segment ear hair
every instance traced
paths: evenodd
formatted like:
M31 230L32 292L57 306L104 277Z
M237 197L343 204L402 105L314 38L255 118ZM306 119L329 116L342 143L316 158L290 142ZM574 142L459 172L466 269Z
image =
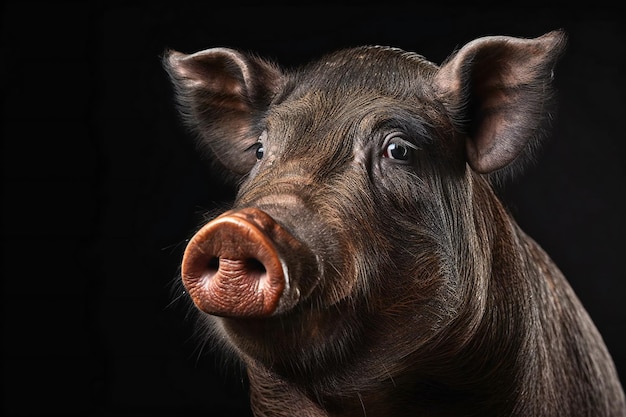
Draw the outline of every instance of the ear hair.
M524 39L502 36L494 36L479 38L465 45L442 65L435 76L435 85L456 127L466 138L466 151L468 164L478 173L488 174L514 171L532 155L552 118L551 108L553 101L551 84L555 65L565 46L567 36L561 31L554 31L534 39Z
M229 48L212 48L188 55L173 51L167 51L164 57L164 65L175 87L179 110L186 124L199 135L199 144L212 154L211 160L216 160L225 168L234 179L240 179L248 173L256 161L255 154L248 149L257 141L261 131L259 124L272 98L279 88L282 80L282 74L278 67L262 59Z

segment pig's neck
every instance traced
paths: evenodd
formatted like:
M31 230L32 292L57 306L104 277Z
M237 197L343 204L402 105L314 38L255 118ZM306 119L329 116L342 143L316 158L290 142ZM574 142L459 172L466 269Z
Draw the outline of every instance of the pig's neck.
M593 323L561 272L541 247L521 230L489 188L482 187L474 192L479 199L480 210L491 212L487 218L477 220L476 230L484 232L489 243L483 250L490 260L475 277L477 282L481 281L480 273L484 274L481 298L486 299L478 327L464 347L450 358L451 367L445 366L438 382L460 394L459 410L465 408L468 415L543 416L579 416L585 410L603 415L600 410L607 406L600 399L623 394L603 384L614 375L610 358ZM482 410L476 400L484 401Z
M600 348L599 359L584 353L595 340L587 341L581 328L596 330L560 272L540 247L520 230L490 189L479 184L474 196L477 213L487 210L487 218L474 217L473 233L483 234L484 239L477 239L472 249L488 260L484 264L469 266L465 272L478 290L466 294L470 302L458 314L460 318L449 325L437 339L408 353L399 346L411 344L411 340L389 340L387 344L366 345L343 369L333 369L293 381L251 361L248 365L252 404L256 416L348 417L353 416L463 416L472 415L525 416L572 416L589 406L581 393L575 396L577 380L600 381L602 374L613 371L596 363L611 363L607 353ZM575 366L581 365L591 373L582 376ZM468 250L460 246L468 243L459 241L459 252Z

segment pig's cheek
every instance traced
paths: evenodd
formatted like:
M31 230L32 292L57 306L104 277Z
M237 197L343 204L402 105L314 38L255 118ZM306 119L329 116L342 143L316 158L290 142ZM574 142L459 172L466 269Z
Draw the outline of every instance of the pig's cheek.
M344 243L335 248L336 252L333 263L326 263L323 272L321 285L323 294L320 296L327 308L333 308L332 306L345 301L353 300L366 290L365 285L358 285L364 283L363 274L367 274L365 265L368 257L363 250L353 243ZM341 239L345 242L349 239L357 240L354 233L347 239Z

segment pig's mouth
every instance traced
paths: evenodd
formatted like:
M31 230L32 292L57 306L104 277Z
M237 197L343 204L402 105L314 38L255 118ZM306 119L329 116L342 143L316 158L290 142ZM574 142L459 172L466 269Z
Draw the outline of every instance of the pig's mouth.
M311 251L265 212L254 208L247 208L240 210L227 212L210 222L197 232L186 248L182 264L182 280L196 306L205 313L222 317L258 318L276 316L291 310L299 302L301 295L310 293L313 282L303 282L302 277L317 276L317 263ZM283 255L289 252L289 258Z

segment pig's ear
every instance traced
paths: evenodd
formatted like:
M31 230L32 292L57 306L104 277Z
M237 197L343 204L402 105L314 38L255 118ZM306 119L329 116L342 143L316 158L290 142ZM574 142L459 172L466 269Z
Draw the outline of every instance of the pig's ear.
M457 128L467 136L466 146L468 162L473 169L480 173L490 173L516 164L532 150L550 118L551 86L553 70L566 42L565 35L562 31L554 31L534 39L524 39L502 36L483 37L466 44L445 62L435 75L435 84Z
M261 132L260 122L272 98L281 84L282 74L278 67L257 57L247 55L238 51L226 48L214 48L188 55L173 51L167 51L163 59L165 67L175 87L179 109L185 121L190 128L199 134L201 145L208 148L213 158L217 160L237 177L245 176L256 162L255 152L249 149L258 139Z

